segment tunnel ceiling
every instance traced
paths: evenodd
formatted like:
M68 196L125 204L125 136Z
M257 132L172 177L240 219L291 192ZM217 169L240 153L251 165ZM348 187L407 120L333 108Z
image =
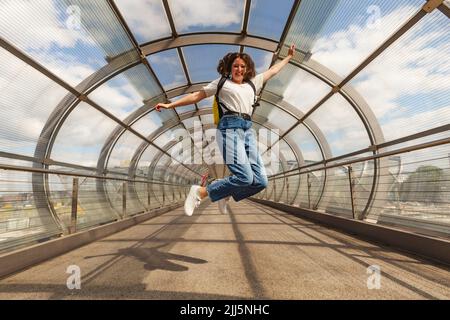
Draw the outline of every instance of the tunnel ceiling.
M70 170L94 171L100 174L123 175L161 180L189 181L207 172L216 177L225 175L225 168L215 164L212 140L214 129L210 98L193 105L156 113L152 107L158 102L174 100L199 89L219 76L215 70L219 59L229 51L248 52L255 61L257 72L262 72L287 55L287 47L294 42L297 50L291 63L265 85L260 95L260 106L254 114L255 128L274 132L269 139L260 139L263 154L275 158L276 166L269 171L272 175L302 166L374 154L387 149L394 143L419 143L448 136L450 119L450 30L448 1L399 0L283 1L259 0L141 0L52 1L2 0L0 4L1 66L0 76L2 120L0 139L1 161L8 164ZM192 143L188 153L180 154L184 142L176 139L181 131ZM189 154L199 155L200 163L188 163ZM193 129L196 124L202 125L199 135Z

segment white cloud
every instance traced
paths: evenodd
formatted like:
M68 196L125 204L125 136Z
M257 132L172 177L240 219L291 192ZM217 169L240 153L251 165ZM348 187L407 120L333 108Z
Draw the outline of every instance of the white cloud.
M116 3L119 9L132 30L136 33L140 35L141 38L146 39L143 41L150 41L161 37L170 35L171 33L170 28L161 0L145 0L141 1L119 0Z
M341 95L334 95L318 109L312 113L310 117L324 134L328 141L332 150L333 155L335 156L367 147L369 146L369 141L367 133L362 122L355 111Z
M350 84L360 93L381 123L386 141L445 124L450 122L450 113L447 108L437 105L438 99L442 99L445 92L450 92L450 62L448 58L449 49L447 32L443 25L444 16L437 11L433 19L427 16L360 72ZM392 26L397 26L408 17L413 10L406 6L380 18L379 23L374 27L351 25L330 35L319 39L314 46L312 58L325 65L344 77L365 58L392 33ZM344 148L347 141L361 141L363 131L352 125L354 116L346 118L340 108L334 107L320 113L320 129L332 134L332 128L329 124L334 124L336 132L344 133L344 139L333 143L333 147ZM295 85L290 85L295 95ZM312 89L302 89L305 93ZM302 101L296 101L300 106ZM304 83L298 87L308 85ZM420 98L406 98L420 96ZM318 111L325 107L321 106Z
M282 87L282 94L285 100L305 113L311 109L316 103L328 93L330 92L331 88L323 82L319 80L305 71L295 67L290 67L281 72L285 74L280 74L280 78Z
M3 17L0 20L0 33L9 41L15 45L26 50L49 50L53 43L61 48L73 47L77 41L87 43L91 43L90 38L83 34L81 30L69 29L67 25L63 21L59 21L56 15L57 9L52 0L29 1L25 0L3 0L0 7L0 15Z
M207 0L169 0L169 3L172 13L178 31L185 31L190 27L194 26L209 27L225 27L232 24L241 23L242 19L243 6L243 2L238 0L217 0L213 1Z
M449 124L449 115L450 105L448 105L435 110L424 111L420 113L411 115L407 117L395 118L388 122L383 125L383 131L387 137L401 137L416 133L416 132L424 130Z
M318 39L312 49L312 58L330 68L335 72L342 76L349 74L352 70L356 66L385 40L391 35L393 31L392 26L399 26L399 22L404 21L417 9L409 6L404 6L384 16L380 17L378 23L371 25L361 25L351 24L345 29L339 30L333 33L328 36L324 36Z
M44 125L54 108L67 92L35 70L2 49L0 52L0 58L2 62L0 66L0 91L3 93L0 96L0 108L2 116L0 120L0 135L3 139L0 143L2 151L19 152L34 145ZM22 151L28 154L30 151Z

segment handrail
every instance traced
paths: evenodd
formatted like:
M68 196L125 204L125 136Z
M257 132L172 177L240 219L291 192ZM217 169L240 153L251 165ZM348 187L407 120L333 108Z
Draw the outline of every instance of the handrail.
M122 178L94 175L84 174L72 172L67 172L58 170L54 170L35 168L8 165L0 164L0 169L3 170L18 171L34 173L38 173L53 174L69 176L76 177L93 178L98 179L113 180L118 181L131 182L146 183L163 185L182 186L191 186L187 184L176 184L162 181L146 180L137 180Z
M430 142L419 144L414 146L406 147L369 156L350 160L330 165L326 164L330 162L336 161L335 158L329 159L299 167L275 174L267 178L271 180L283 179L287 177L294 176L306 173L344 166L366 161L374 160L379 158L383 158L388 156L415 151L428 148L446 144L450 143L450 138L445 138ZM321 165L319 164L324 164L324 167L312 169L287 175L289 173L303 170L304 169Z

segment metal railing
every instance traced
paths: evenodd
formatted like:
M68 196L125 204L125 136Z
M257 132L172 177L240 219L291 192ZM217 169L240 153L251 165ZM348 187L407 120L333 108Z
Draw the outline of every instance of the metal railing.
M52 238L66 235L130 217L139 214L166 207L172 206L183 201L190 186L160 181L152 181L83 174L70 172L5 165L0 165L0 191L0 253L23 247ZM45 194L33 192L32 176L38 174L43 174L45 178Z
M448 147L450 139L446 138L376 154L371 156L349 159L342 158L333 163L333 158L325 162L306 165L270 176L267 189L256 196L256 198L282 203L298 207L364 221L394 226L431 236L450 237L450 153Z

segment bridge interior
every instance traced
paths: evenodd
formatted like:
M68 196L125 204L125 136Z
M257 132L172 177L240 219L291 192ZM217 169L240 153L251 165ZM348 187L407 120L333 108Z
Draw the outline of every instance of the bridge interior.
M340 299L450 299L450 0L285 0L153 0L139 1L117 0L3 0L0 5L0 299ZM292 43L297 48L288 65L258 92L259 105L251 116L269 181L267 188L248 200L232 203L229 215L220 214L216 204L207 201L191 218L182 215L182 205L192 184L207 184L230 174L217 147L210 98L189 106L157 112L156 103L173 101L197 91L218 77L217 62L228 52L245 52L252 56L258 74L285 58ZM82 290L68 290L68 266L81 271Z
M204 203L194 217L186 217L181 208L169 212L40 264L0 281L0 299L184 299L191 300L224 299L228 300L245 299L450 299L449 287L450 271L443 266L392 248L363 240L272 208L249 201L242 203L232 203L230 215L220 214L213 203ZM82 271L81 289L71 291L66 288L67 268L71 265L78 265ZM383 274L379 289L367 290L368 267L378 265Z

